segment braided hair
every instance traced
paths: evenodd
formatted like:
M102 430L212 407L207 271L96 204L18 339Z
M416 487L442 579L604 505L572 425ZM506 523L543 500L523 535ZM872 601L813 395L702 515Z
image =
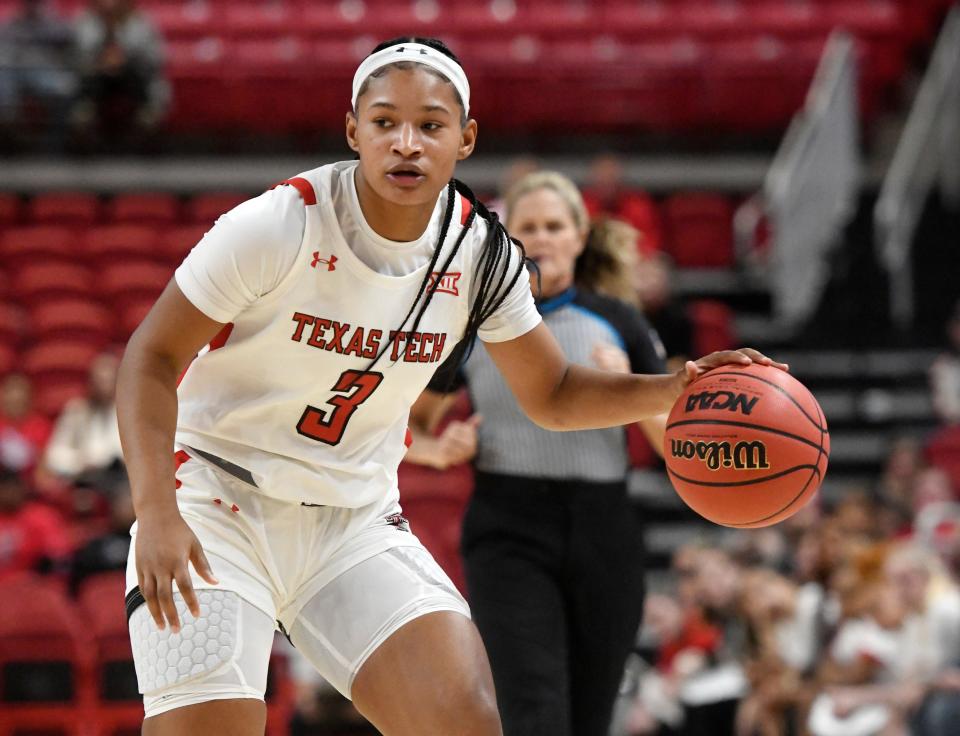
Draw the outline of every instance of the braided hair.
M454 178L448 184L445 210L436 246L412 304L396 330L400 334L412 320L409 332L417 331L424 315L450 266L458 253L467 234L478 218L486 221L487 233L474 274L474 298L470 308L464 333L448 360L455 365L461 364L468 358L480 328L499 308L519 279L525 277L527 260L522 244L509 235L496 213L489 211L468 186ZM470 204L470 212L457 239L442 264L438 265L443 247L448 235L458 194L464 197ZM399 37L379 44L371 54L401 43L419 43L430 47L445 55L460 65L460 60L440 39L417 37ZM387 350L389 341L380 349L366 369L371 370ZM511 269L511 252L514 247L518 250L516 265ZM398 62L382 68L386 68L416 62ZM466 124L466 115L462 112L462 124ZM434 69L423 67L433 73L438 74ZM366 80L358 96L365 90Z

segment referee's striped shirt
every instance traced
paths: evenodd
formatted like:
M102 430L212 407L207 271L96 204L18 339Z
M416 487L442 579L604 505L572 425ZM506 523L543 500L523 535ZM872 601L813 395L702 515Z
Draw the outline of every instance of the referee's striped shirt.
M476 468L482 472L537 478L614 482L623 480L628 464L625 433L621 427L568 432L552 432L538 427L525 416L482 344L479 340L468 361L455 376L450 376L451 366L441 366L429 387L437 391L449 390L466 384L474 409L485 417L480 427ZM604 343L619 347L627 353L633 372L648 374L665 373L664 352L658 336L639 311L619 300L571 289L538 304L538 308L570 362L593 367L591 355L596 345Z

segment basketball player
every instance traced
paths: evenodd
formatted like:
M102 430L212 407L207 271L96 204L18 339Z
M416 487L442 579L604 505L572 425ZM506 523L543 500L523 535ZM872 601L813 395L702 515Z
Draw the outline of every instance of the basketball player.
M310 662L386 736L501 733L489 665L466 604L399 515L396 468L404 453L408 410L442 361L480 336L526 414L543 427L565 429L623 424L664 412L697 374L727 362L770 361L751 350L711 354L673 375L635 376L570 366L535 310L520 250L467 188L452 179L455 163L473 153L478 124L469 117L470 87L461 65L443 44L429 39L400 39L379 45L356 71L345 138L360 160L319 167L231 210L195 247L128 344L118 381L118 414L137 516L128 573L127 608L137 674L145 705L144 735L253 735L264 731L266 670L274 629L281 629Z

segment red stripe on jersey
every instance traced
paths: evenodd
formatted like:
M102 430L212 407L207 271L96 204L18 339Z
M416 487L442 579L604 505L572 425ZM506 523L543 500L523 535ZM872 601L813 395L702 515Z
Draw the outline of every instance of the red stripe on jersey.
M209 344L209 350L212 351L223 347L229 338L234 327L234 323L227 323L217 334L211 341Z
M284 185L290 185L297 189L304 201L305 205L317 205L317 200L316 195L312 185L307 179L300 177L294 177L280 182L274 187Z
M182 465L190 459L190 457L184 450L180 450L174 453L174 472L176 473ZM175 488L179 489L183 483L180 480L175 478Z
M413 437L411 431L408 426L406 430L404 442L405 446L408 448L412 445L413 441Z
M209 344L209 350L212 351L223 347L229 338L234 327L234 323L227 323L214 337ZM177 381L178 388L194 360L192 360L183 371Z
M460 226L465 226L468 218L469 218L472 208L472 207L468 199L461 194L460 196L462 209Z

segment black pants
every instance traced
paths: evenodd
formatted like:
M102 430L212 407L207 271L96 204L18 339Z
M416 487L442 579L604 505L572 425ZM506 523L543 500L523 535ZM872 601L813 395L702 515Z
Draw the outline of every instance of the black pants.
M471 608L491 661L505 736L606 736L625 660L634 642L641 618L644 591L642 535L622 483L609 484L545 481L480 473L465 519L462 543Z

